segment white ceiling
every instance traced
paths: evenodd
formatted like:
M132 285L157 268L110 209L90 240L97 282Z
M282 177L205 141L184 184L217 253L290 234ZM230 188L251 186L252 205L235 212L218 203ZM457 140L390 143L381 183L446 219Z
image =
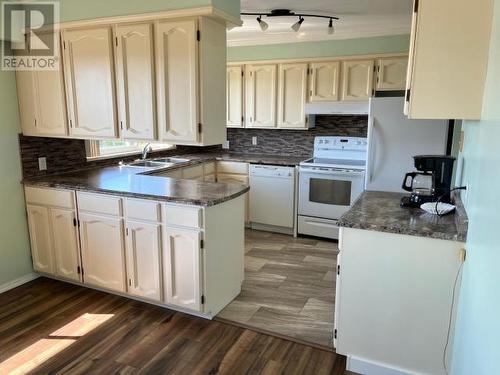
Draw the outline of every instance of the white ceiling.
M334 21L335 33L331 35L327 34L328 19L306 18L299 32L292 31L290 27L298 19L293 17L263 18L270 26L266 31L262 32L256 20L256 16L242 16L243 26L232 29L228 33L228 46L237 46L309 41L328 40L403 34L410 32L412 0L258 0L241 0L242 11L252 12L267 11L278 8L285 8L297 12L306 12L314 14L335 15L341 19Z

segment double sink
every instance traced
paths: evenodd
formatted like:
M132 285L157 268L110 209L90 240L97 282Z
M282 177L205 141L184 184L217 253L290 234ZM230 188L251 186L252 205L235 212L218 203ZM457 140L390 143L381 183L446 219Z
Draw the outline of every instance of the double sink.
M171 157L164 158L160 158L151 160L137 160L131 163L125 165L125 166L132 167L150 168L157 169L161 169L170 167L186 163L190 161L190 159Z

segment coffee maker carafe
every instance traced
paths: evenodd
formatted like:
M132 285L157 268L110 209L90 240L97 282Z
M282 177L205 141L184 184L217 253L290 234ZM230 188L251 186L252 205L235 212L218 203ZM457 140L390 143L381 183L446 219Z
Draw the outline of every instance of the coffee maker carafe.
M445 203L450 203L451 197L450 195L453 166L455 159L454 157L442 155L418 155L414 157L414 162L415 168L420 172L415 172L407 173L403 181L402 188L407 191L411 192L410 196L403 197L401 201L401 206L406 207L420 207L423 203L430 202L434 202L438 200Z

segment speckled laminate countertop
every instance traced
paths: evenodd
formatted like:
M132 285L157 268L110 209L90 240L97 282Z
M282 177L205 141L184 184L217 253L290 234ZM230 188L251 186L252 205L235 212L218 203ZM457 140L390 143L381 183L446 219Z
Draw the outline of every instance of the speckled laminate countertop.
M197 180L178 179L160 176L154 176L154 173L175 169L213 160L235 161L262 164L268 164L286 166L294 166L306 158L267 155L241 154L226 152L212 152L174 156L175 157L190 159L190 161L167 168L158 169L124 166L113 166L81 170L26 179L22 181L25 185L77 190L170 202L204 206L212 206L235 198L249 191L249 186L245 185L197 181Z
M396 193L365 191L358 199L350 210L340 218L338 225L341 227L361 229L432 238L462 242L466 242L468 219L461 201L457 195L455 199L456 211L452 214L441 217L427 213L419 208L400 208L400 199L404 194Z

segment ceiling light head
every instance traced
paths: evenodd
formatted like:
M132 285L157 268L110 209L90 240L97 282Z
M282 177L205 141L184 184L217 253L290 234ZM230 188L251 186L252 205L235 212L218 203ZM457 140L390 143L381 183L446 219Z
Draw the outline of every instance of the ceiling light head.
M262 31L266 31L267 30L269 26L266 22L262 20L262 16L260 14L257 18L257 20Z
M303 23L304 19L302 16L300 16L298 21L291 26L292 30L295 30L293 31L298 32L300 28L302 23Z
M332 18L330 18L328 28L328 34L330 34L330 35L334 33L335 29L334 30L333 22Z

